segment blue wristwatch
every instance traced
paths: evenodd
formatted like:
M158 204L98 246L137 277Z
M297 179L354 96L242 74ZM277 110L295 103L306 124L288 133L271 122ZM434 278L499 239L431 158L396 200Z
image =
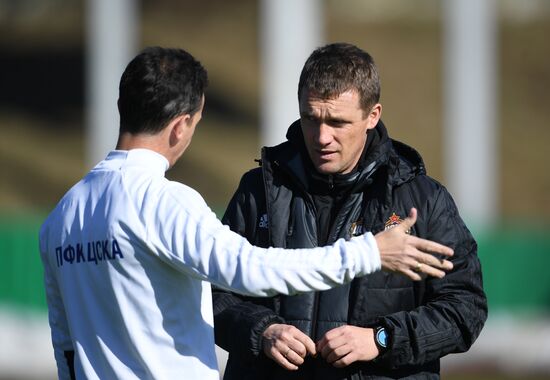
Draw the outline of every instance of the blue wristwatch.
M380 352L384 352L387 349L388 345L388 334L385 328L381 326L379 326L374 329L374 337L375 343L379 349Z

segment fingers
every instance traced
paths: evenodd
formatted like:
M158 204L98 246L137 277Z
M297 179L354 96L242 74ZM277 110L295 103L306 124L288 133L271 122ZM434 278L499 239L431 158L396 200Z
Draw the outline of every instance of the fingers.
M411 208L410 212L408 217L403 220L403 222L396 228L400 228L405 232L409 230L413 227L416 222L417 218L417 212L416 208Z
M328 363L332 363L336 361L349 353L349 348L346 348L345 346L349 339L346 338L346 332L347 326L341 326L328 331L325 335L317 344L317 348L318 352Z
M418 271L432 277L438 278L442 278L444 277L446 273L445 272L434 268L429 266L422 266L422 269Z
M414 245L420 250L427 252L435 253L440 254L446 256L452 256L454 251L450 248L441 244L428 240L419 238L415 238L416 241ZM411 208L409 215L400 225L396 227L401 229L405 232L409 231L413 227L416 222L417 218L417 208Z
M354 352L350 352L350 353L341 357L337 360L333 362L332 363L334 367L338 368L342 368L346 367L357 360L357 356Z
M401 274L414 281L421 281L426 275L438 278L443 278L446 274L446 272L453 269L453 263L445 259L440 259L429 253L425 253L419 250L412 243L411 246L400 259L394 262L392 267L387 269L393 272ZM417 239L416 237L410 237L412 238Z
M399 273L409 278L414 281L419 281L424 278L420 274L431 276L431 277L442 278L446 275L446 271L451 270L453 266L452 263L446 260L439 260L429 254L418 252L416 260L410 259L402 263L402 265L396 268L395 272Z
M285 351L279 350L279 354L281 354L285 360L281 359L281 363L285 368L293 370L298 369L299 365L303 364L305 357L308 351L313 355L315 355L315 345L312 340L308 337L304 335L306 339L302 339L302 341L297 339L289 344Z
M422 280L422 277L416 272L411 269L405 269L399 272L405 276L414 281L418 281Z
M263 347L264 353L282 367L288 370L297 370L299 365L303 364L304 359L308 352L314 356L316 352L315 345L310 338L294 326L282 324L274 324L269 326L263 334Z
M452 249L444 245L428 240L412 236L411 235L411 244L421 251L426 252L443 255L448 257L453 256L454 253Z
M344 325L328 331L318 344L318 353L325 359L327 363L331 364L336 367L345 367L356 361L370 361L378 356L379 351L374 342L373 330L369 328L364 328L356 326Z
M447 271L451 270L453 269L453 265L450 261L443 259L439 259L433 255L421 252L419 252L417 258L418 263L425 264L429 265L429 266Z
M302 334L294 337L302 344L304 349L306 350L302 353L298 353L303 359L308 353L313 356L317 355L316 346L312 339L308 336L304 334Z
M415 272L422 273L426 274L426 275L438 278L443 278L448 270L452 270L453 264L446 260L440 260L428 254L420 254L421 257L418 262L414 270Z
M335 365L336 362L349 355L350 355L351 351L351 347L346 345L342 345L342 346L336 348L328 352L324 355L324 357L327 362L327 363Z
M452 270L453 265L450 261L443 259L439 259L430 254L423 253L418 250L415 261L407 261L408 268L401 272L413 280L417 281L422 279L419 273L438 278L442 278L446 275L446 271Z
M288 370L297 370L298 366L289 361L289 359L290 351L287 355L286 350L285 352L286 356L279 351L275 351L277 352L273 352L272 359L278 364L284 368Z
M316 345L316 349L319 354L324 357L323 352L325 348L325 347L329 342L329 341L335 337L340 335L339 330L342 328L338 327L328 331L317 343Z

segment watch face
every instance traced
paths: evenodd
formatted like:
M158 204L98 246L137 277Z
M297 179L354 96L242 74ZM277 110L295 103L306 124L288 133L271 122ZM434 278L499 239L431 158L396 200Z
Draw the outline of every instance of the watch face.
M376 340L381 347L386 348L387 346L387 334L385 328L381 328L376 331Z

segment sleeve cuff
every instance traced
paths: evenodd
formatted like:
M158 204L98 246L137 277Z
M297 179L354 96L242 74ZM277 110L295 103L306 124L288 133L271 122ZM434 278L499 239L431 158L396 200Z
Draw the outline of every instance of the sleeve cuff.
M358 263L356 271L357 275L364 275L372 273L381 269L381 261L380 252L374 236L370 231L360 237L364 246L364 248L358 253L357 258L357 263Z

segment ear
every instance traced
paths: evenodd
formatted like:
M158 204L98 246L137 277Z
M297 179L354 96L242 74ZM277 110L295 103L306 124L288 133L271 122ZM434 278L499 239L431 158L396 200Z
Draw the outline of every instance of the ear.
M183 139L187 135L191 117L189 114L184 114L179 116L178 116L171 121L168 127L170 131L170 145L173 146Z
M373 129L378 123L381 117L382 111L382 106L379 102L372 107L367 116L368 120L368 124L367 129Z

